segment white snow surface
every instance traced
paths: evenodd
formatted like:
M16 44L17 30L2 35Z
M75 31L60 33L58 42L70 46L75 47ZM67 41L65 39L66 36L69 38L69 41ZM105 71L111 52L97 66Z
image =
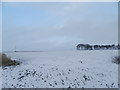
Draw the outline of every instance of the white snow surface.
M11 57L11 58L21 62L21 64L17 66L14 66L0 67L0 70L2 67L2 77L0 75L0 79L2 78L2 88L69 88L67 87L76 88L118 88L118 65L112 62L113 57L118 55L118 51L116 50L93 50L89 51L66 51L46 52L23 52L7 53L7 55Z

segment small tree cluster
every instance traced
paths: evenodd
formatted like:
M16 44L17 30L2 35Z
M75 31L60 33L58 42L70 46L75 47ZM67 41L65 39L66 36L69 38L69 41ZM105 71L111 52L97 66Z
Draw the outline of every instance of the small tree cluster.
M78 44L76 47L77 50L119 50L120 49L120 45L119 44L117 45L114 44L110 45L96 45L82 44Z

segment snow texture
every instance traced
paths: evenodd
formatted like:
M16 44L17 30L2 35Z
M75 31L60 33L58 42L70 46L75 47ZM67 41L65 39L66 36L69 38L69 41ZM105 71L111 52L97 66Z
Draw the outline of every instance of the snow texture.
M1 67L0 68L1 70L2 68L2 77L0 75L0 79L2 78L2 87L5 88L69 88L67 87L76 88L118 88L118 65L114 63L112 63L112 59L113 57L118 55L118 51L116 50L93 50L91 51L66 51L46 52L23 52L7 53L7 55L11 57L11 58L21 62L21 64L17 66Z

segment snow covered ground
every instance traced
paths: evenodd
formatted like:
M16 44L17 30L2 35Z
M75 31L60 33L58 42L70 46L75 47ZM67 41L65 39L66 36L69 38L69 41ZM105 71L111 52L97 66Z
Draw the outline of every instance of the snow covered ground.
M81 87L88 88L117 88L118 86L118 65L114 63L112 63L112 59L113 57L118 55L118 51L116 50L95 50L91 51L66 51L46 52L21 52L11 53L7 53L7 55L14 59L16 59L21 62L21 65L17 66L13 66L7 67L2 68L2 87L5 88L52 88L69 88L67 87L76 88L83 88Z

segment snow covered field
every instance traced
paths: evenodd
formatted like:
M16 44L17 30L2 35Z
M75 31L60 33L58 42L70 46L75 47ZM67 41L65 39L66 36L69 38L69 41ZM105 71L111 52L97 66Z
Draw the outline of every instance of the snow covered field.
M75 88L83 88L81 87L88 88L117 88L118 86L118 65L111 62L113 57L118 55L118 51L116 50L94 50L92 51L73 51L45 52L21 52L11 53L7 53L7 55L14 59L16 59L21 62L21 65L17 66L5 67L1 69L3 69L2 76L2 87L5 88L52 88L66 88L70 87Z

